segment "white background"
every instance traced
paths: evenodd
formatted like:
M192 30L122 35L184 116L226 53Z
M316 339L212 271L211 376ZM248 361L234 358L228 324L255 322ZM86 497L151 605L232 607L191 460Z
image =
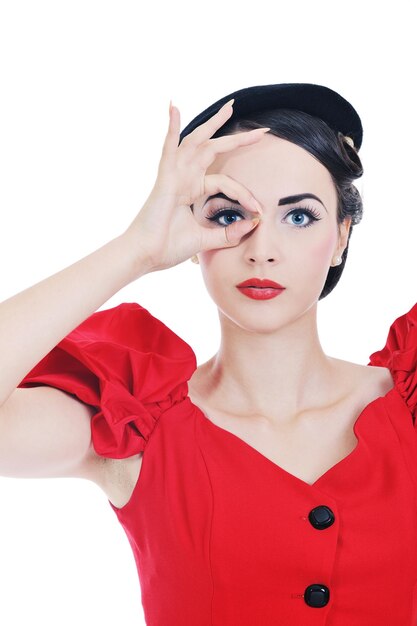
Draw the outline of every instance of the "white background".
M0 3L0 207L0 302L84 257L122 232L133 219L153 186L168 122L169 99L180 109L183 128L190 119L220 97L246 86L284 82L312 82L330 86L352 102L361 116L365 132L361 155L366 175L357 183L365 202L364 218L352 234L347 265L337 288L319 304L319 330L324 350L331 356L366 364L371 353L384 346L390 324L417 301L415 238L417 222L416 209L415 36L410 2L383 3L287 2L225 3L148 3L119 0L24 1L12 0ZM15 626L25 623L62 626L90 624L136 626L144 623L136 568L128 541L103 492L88 480L0 478L0 623ZM123 302L139 302L193 346L199 364L217 352L219 337L217 310L206 291L198 267L188 261L166 271L148 274L115 294L100 308L109 308Z

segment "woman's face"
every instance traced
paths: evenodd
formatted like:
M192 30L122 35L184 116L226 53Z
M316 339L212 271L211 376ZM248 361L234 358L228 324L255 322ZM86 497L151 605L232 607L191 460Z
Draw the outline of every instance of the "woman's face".
M207 174L221 173L231 177L248 188L261 205L263 213L260 223L234 247L201 251L198 256L204 281L210 295L220 310L226 317L247 330L269 332L299 317L317 303L335 256L340 256L346 246L350 217L342 225L337 224L337 194L328 170L304 149L286 140L266 134L259 142L219 155L207 170ZM206 204L207 194L194 202L194 217L208 228L222 228L234 221L253 218L254 214L239 205L220 198L212 198ZM255 300L244 295L235 285L253 277L270 279L286 287L280 296L266 300ZM307 193L316 195L321 201L311 198L280 204L286 197ZM206 219L224 208L230 211L212 222ZM306 209L313 212L313 217L306 213Z

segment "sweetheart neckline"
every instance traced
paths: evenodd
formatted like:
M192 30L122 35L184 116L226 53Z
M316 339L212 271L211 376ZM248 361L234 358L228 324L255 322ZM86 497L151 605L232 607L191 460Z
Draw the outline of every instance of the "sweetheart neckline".
M382 400L395 393L402 399L394 383L392 387L384 394L375 398L363 407L353 424L352 431L357 440L356 445L352 451L332 466L311 483L305 481L273 461L243 439L234 433L214 423L200 407L193 402L189 396L186 398L196 410L203 423L205 423L221 433L225 433L245 448L250 450L254 454L268 464L273 466L277 472L281 472L291 479L302 485L306 488L313 489L315 488L338 469L343 464L350 461L352 457L357 454L360 443L360 438L357 432L358 424L369 409Z

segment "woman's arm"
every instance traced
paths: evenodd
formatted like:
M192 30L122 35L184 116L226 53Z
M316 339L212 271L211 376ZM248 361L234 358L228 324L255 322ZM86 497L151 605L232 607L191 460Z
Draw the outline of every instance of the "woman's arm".
M96 454L92 446L90 421L95 409L61 390L52 387L16 388L24 376L62 339L120 289L147 272L147 265L140 253L140 243L127 232L72 265L8 299L0 304L0 475L18 477L42 477L75 476L91 479L99 483L104 480L104 459Z
M5 404L10 395L28 372L56 345L69 333L92 314L119 290L147 272L146 263L140 254L140 245L137 241L133 242L127 230L123 235L117 237L92 253L66 268L0 303L0 408Z

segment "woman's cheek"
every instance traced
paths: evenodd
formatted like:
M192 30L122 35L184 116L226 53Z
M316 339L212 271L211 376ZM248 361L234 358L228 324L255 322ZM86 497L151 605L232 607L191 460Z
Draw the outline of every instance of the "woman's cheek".
M333 236L316 243L312 248L311 254L310 258L315 268L322 267L327 274L329 268L332 261L332 253L336 246L336 240Z
M317 293L320 293L325 283L332 260L332 254L335 248L336 241L334 237L330 237L325 240L315 242L305 250L305 254L302 255L302 261L297 266L299 275L303 277L301 281L306 295L311 296L315 298Z
M215 296L216 292L219 291L222 284L226 279L225 274L225 266L224 261L222 261L222 249L214 249L212 250L204 251L199 253L201 274L207 289L211 296Z

